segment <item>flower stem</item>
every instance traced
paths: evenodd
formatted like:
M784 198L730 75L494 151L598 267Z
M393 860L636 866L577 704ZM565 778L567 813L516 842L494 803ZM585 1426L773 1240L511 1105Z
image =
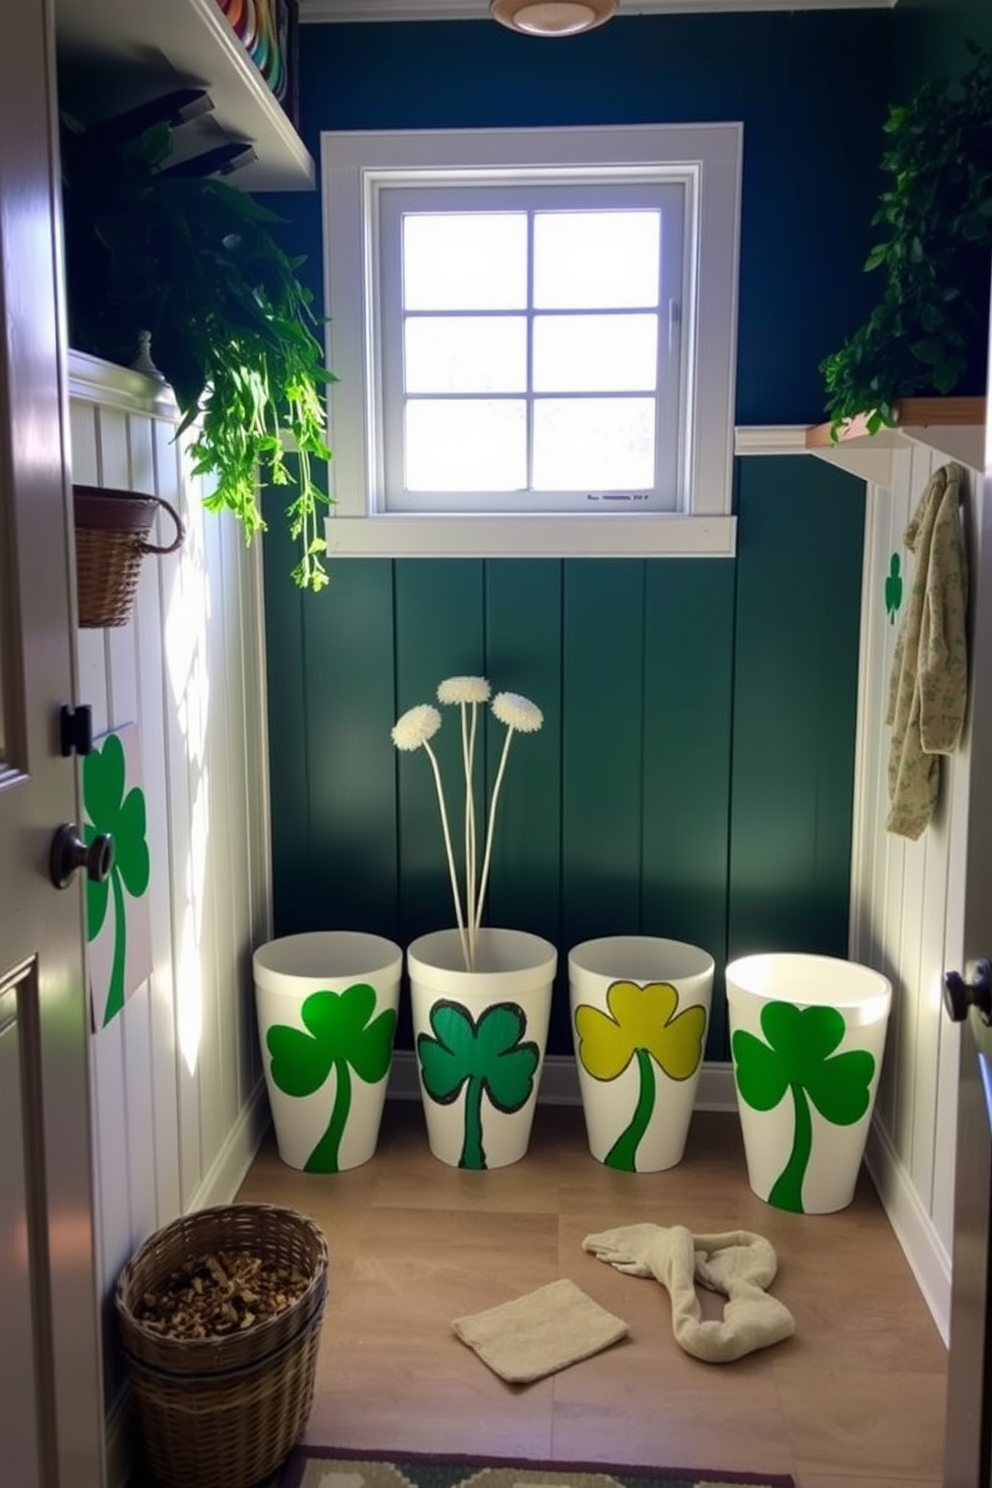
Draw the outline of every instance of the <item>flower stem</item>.
M461 707L463 759L466 791L465 798L465 902L468 936L468 970L474 969L475 934L474 914L475 906L475 825L473 779L474 753L477 717L477 705L472 702L470 722L468 717L467 706L463 703Z
M423 746L431 762L435 780L454 903L456 918L466 970L471 970L468 944L462 912L461 903L449 829L440 769L436 756L428 741L424 740Z
M484 900L488 881L497 805L499 795L505 771L510 744L514 731L512 727L508 727L490 802L484 858L474 921L474 928L477 933L481 922Z

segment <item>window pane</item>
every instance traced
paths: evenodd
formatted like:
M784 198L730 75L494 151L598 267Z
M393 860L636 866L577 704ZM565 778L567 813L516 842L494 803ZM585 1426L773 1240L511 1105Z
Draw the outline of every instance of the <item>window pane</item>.
M406 215L403 220L403 302L407 310L479 309L521 309L526 305L527 283L527 222L525 213L436 213Z
M405 411L406 439L406 488L412 491L460 491L519 490L526 486L526 406L523 400L484 400L458 401L441 399L428 401L408 400Z
M409 393L478 392L524 392L526 388L526 320L522 317L426 317L408 318L405 324L405 386Z
M581 399L539 399L534 405L534 488L538 490L614 490L653 487L655 400L645 398Z
M536 392L655 390L657 383L657 317L653 315L563 316L536 316L534 324L534 357L533 385Z
M534 303L537 308L611 308L631 306L648 307L658 305L660 261L660 215L657 211L536 212L534 224Z

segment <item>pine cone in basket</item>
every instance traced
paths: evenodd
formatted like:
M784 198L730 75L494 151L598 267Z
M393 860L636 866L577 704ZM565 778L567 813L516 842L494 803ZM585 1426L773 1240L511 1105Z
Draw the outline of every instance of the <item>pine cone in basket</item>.
M134 1313L141 1324L166 1338L184 1340L227 1336L285 1312L305 1292L309 1279L306 1274L290 1264L266 1260L251 1252L218 1250L188 1260L155 1287L145 1292Z

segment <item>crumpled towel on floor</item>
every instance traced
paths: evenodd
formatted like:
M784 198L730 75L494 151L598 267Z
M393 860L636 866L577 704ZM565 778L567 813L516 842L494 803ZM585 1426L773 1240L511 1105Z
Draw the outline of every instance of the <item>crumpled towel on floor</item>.
M569 1279L560 1279L514 1300L479 1313L458 1318L451 1323L455 1334L478 1354L491 1370L510 1383L529 1383L593 1355L628 1335L628 1323L605 1310Z
M586 1236L582 1248L626 1274L657 1279L671 1296L675 1340L686 1352L708 1363L729 1362L790 1337L796 1329L791 1311L764 1290L777 1274L776 1252L765 1238L744 1230L712 1235L695 1235L683 1226L664 1227L643 1223ZM728 1298L722 1320L703 1320L695 1282Z

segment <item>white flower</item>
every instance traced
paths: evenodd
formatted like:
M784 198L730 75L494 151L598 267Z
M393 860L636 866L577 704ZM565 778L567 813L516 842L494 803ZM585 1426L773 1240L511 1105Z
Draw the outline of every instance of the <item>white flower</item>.
M437 688L437 699L443 704L457 704L484 703L489 700L491 688L488 681L485 677L457 676L442 681Z
M391 734L394 745L401 750L415 750L424 745L431 739L441 726L442 720L439 711L430 704L421 704L413 707L403 714L393 727Z
M511 729L526 733L538 731L543 723L543 713L537 705L522 695L508 692L501 692L492 701L492 711L497 719Z

